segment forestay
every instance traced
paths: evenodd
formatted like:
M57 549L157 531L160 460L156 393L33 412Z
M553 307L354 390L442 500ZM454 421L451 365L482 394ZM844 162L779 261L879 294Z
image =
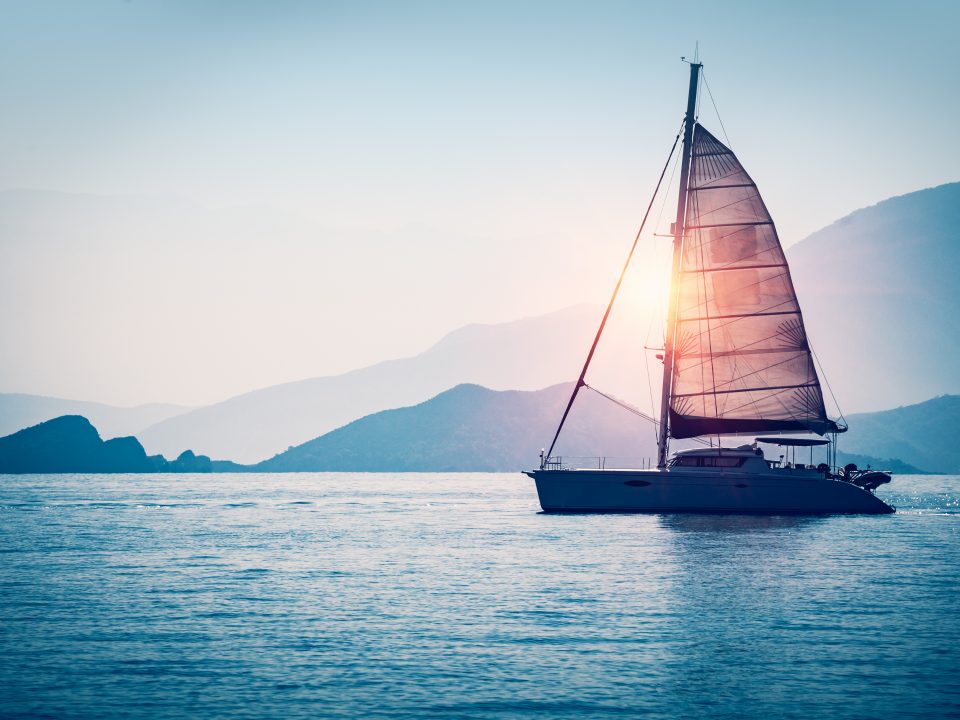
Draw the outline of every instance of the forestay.
M701 126L696 124L693 141L680 272L676 288L677 314L674 363L670 402L670 433L674 439L713 434L784 431L810 431L821 434L838 429L828 417L786 260L773 223L755 185L732 152Z

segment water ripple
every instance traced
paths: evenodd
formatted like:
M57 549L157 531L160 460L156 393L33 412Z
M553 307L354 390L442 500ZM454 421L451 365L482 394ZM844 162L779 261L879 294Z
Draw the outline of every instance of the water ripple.
M305 718L741 718L946 718L960 715L960 477L899 477L881 494L900 511L885 517L557 516L541 514L530 481L515 475L248 475L0 476L0 716L87 718L270 717Z

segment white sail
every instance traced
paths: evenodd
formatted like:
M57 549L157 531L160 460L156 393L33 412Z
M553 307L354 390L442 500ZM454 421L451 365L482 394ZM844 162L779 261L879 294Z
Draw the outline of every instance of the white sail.
M755 185L732 152L700 125L694 126L680 272L676 289L677 314L674 345L675 349L670 398L670 434L675 438L714 434L787 431L809 431L821 434L838 429L828 418L789 270L772 220Z

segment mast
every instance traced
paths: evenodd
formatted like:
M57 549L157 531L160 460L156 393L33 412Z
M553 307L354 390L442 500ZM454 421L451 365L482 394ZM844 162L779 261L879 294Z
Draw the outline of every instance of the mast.
M666 468L669 431L669 412L671 385L675 352L674 345L678 298L677 294L686 208L688 177L698 89L699 72L703 64L692 62L690 66L690 80L684 128L681 162L681 170L676 221L674 225L673 255L668 315L664 351L663 375L660 420L658 442L658 469Z

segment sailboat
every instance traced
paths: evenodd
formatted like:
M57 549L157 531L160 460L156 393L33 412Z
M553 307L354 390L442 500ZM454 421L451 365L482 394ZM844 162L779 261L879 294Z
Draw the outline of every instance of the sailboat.
M673 248L670 294L665 333L657 465L648 469L572 468L551 454L584 380L653 203L652 199L549 449L541 452L540 468L525 473L534 479L542 509L548 512L718 512L777 513L892 513L894 509L874 494L875 487L890 481L890 473L836 467L836 437L847 426L829 418L790 271L772 219L755 184L732 151L697 121L696 112L702 63L692 62L685 119L653 195L655 199L681 136L680 174L676 221L672 226ZM795 462L797 449L827 445L829 463L809 464ZM704 446L669 454L670 439L700 439ZM721 438L759 435L751 442L724 447ZM766 459L764 446L781 445L787 453L774 460Z

